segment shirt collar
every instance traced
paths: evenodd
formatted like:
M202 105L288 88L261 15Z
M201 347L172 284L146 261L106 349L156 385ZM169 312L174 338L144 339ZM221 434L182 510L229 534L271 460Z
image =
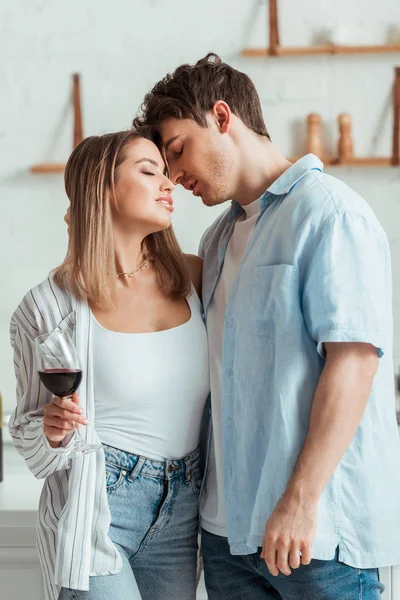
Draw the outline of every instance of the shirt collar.
M293 164L276 180L270 186L257 202L261 204L261 213L273 202L276 196L280 196L288 194L295 185L309 172L313 170L323 171L323 163L318 157L313 154L307 154ZM229 217L229 221L231 221L244 212L242 206L235 201L232 201Z
M313 154L307 154L293 164L276 180L272 184L268 189L267 192L278 196L288 194L295 184L305 176L310 170L316 170L323 171L323 162Z

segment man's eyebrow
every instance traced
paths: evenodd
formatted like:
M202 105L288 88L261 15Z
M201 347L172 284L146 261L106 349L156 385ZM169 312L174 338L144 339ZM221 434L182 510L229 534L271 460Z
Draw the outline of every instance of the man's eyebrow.
M136 164L144 162L149 162L158 168L160 168L160 166L155 160L148 158L143 158L139 160L134 163Z
M169 147L176 139L180 137L181 134L178 135L170 139L165 145L165 151L167 151Z

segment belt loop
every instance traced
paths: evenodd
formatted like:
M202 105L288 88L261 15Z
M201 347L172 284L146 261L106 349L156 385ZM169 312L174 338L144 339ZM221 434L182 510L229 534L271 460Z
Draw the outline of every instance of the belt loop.
M146 459L144 457L140 456L139 456L135 466L131 470L128 476L128 479L133 480L133 476L135 478L138 476L142 469Z
M191 471L191 461L187 456L185 459L185 478L186 482L188 482L190 481Z

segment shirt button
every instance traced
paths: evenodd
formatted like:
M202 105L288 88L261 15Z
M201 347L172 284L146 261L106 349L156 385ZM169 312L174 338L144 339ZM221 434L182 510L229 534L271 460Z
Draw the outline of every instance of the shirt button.
M122 470L121 472L123 476L124 474L124 477L127 473L126 470Z

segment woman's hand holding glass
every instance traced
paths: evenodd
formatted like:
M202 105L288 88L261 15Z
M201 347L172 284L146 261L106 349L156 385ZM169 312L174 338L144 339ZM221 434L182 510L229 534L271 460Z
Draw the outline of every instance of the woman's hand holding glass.
M75 392L72 397L66 397L62 398L54 396L51 403L46 405L44 409L44 420L43 422L44 432L49 443L53 448L59 447L62 441L81 425L87 425L88 421L83 413L83 409L79 408L79 395Z
M47 390L53 394L52 401L44 406L44 432L52 447L57 448L64 439L73 432L71 443L66 450L70 458L78 457L95 451L102 447L99 442L93 443L86 442L77 431L76 425L87 425L88 423L79 406L79 401L76 391L82 380L82 371L76 349L72 339L67 332L61 330L37 336L35 340L35 350L36 364L40 380Z

